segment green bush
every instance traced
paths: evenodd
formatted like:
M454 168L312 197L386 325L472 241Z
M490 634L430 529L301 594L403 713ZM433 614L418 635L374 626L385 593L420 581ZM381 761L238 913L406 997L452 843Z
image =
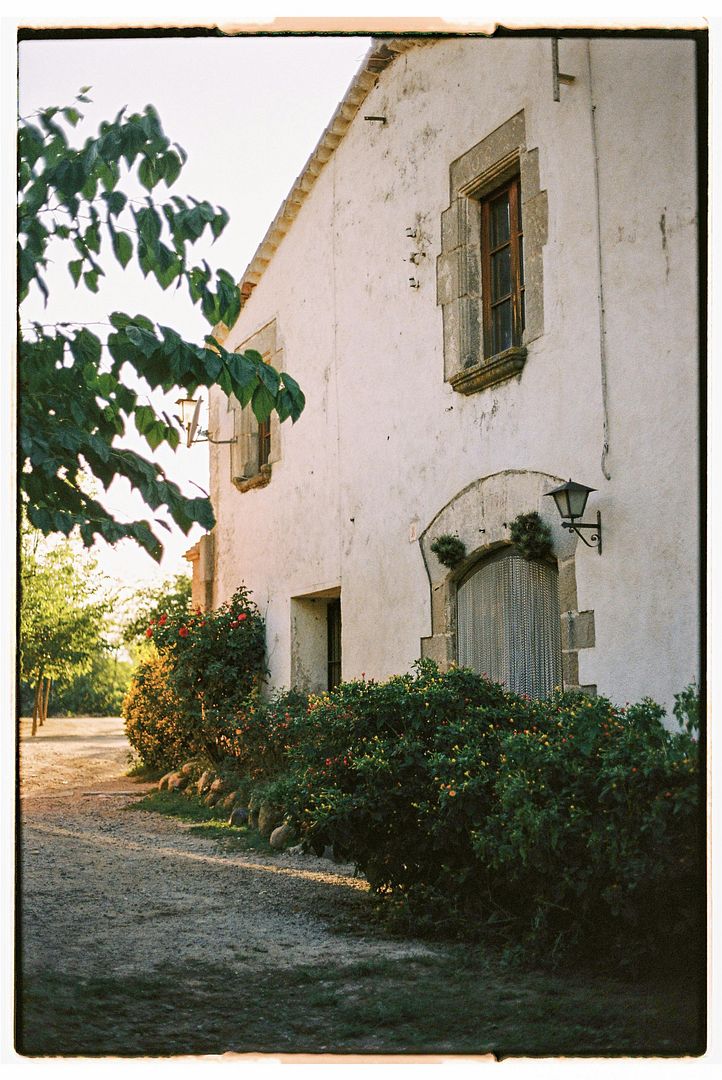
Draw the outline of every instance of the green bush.
M205 754L216 766L221 763L235 737L237 727L236 714L257 696L265 674L265 634L263 620L244 587L238 589L230 601L213 611L162 613L146 630L161 655L167 659L169 683L194 727L194 751Z
M701 885L697 745L687 732L672 733L662 725L663 711L650 700L628 708L615 708L607 699L557 693L550 700L532 702L462 668L443 674L426 661L411 674L383 682L351 682L310 701L307 712L293 721L289 741L293 776L287 787L287 801L308 845L317 850L328 844L361 867L375 892L386 895L416 930L426 918L435 928L476 927L523 946L526 955L605 950L619 962L634 961L655 949L688 947L699 927Z
M144 766L151 769L169 770L177 767L196 753L195 717L184 708L172 688L170 679L171 667L169 657L155 654L143 661L136 670L122 705L122 714L125 719L125 730L129 741Z
M295 691L278 692L268 701L263 701L256 697L249 699L235 712L232 730L222 739L221 748L231 759L234 770L240 775L254 781L271 781L288 772L291 741L299 716L305 714L308 701L308 695Z

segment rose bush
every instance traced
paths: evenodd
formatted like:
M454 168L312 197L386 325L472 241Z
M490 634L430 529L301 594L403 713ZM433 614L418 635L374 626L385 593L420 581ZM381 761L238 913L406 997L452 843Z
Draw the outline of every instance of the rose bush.
M265 675L265 634L263 620L245 588L241 587L227 603L214 610L162 613L145 630L163 661L169 687L179 705L178 726L192 734L184 741L192 755L203 755L216 765L220 765L235 738L236 714L257 697ZM168 756L168 750L159 746L156 755ZM142 684L136 687L135 698L143 693ZM165 730L158 729L159 738Z

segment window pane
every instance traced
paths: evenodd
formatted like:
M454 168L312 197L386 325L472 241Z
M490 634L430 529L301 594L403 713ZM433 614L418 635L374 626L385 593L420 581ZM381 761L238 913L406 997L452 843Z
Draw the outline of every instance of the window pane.
M512 347L512 305L511 300L506 300L492 309L493 329L492 337L493 355Z
M490 203L490 222L491 246L495 247L507 241L510 236L509 201L508 193L505 192Z
M502 297L510 295L512 288L511 261L511 248L507 246L494 254L491 259L492 267L492 302L496 301Z
M561 650L557 571L553 565L525 560L513 553L485 563L459 586L457 596L457 652L459 664L503 683L511 690L535 697L546 697L561 681Z

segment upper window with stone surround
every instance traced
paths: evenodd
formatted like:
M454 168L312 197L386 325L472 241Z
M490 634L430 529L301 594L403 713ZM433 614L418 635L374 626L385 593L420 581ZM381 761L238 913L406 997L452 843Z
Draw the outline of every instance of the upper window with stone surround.
M442 215L442 249L437 264L437 299L443 310L445 378L459 393L470 394L520 374L526 360L528 344L543 333L542 249L547 237L547 196L540 188L537 149L526 150L524 112L519 112L450 165L451 203Z
M273 464L281 458L281 440L280 425L276 412L272 413L268 420L259 425L250 405L242 409L236 397L232 396L228 398L228 410L233 413L234 434L235 442L231 444L230 464L231 468L231 480L238 490L245 491L264 486L270 482ZM253 349L262 355L264 360L280 370L282 366L282 351L278 348L276 319L263 327L241 345L237 351L242 352Z

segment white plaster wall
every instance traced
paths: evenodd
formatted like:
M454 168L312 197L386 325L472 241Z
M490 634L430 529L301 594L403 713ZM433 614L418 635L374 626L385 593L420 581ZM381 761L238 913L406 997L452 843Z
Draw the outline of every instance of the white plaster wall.
M648 693L667 703L697 670L696 501L696 313L692 46L686 42L596 41L591 47L601 201L610 448L605 479L601 466L603 429L596 196L588 49L583 39L561 42L561 67L577 79L552 101L550 41L509 39L497 41L448 41L408 51L383 72L245 306L226 346L234 348L275 316L287 369L300 381L309 402L299 423L282 425L282 455L268 487L240 494L229 483L227 448L213 449L212 492L218 520L216 602L224 600L242 579L251 588L268 622L271 679L279 686L290 680L290 597L341 586L344 678L387 675L410 668L430 627L429 584L416 538L453 495L478 478L512 468L572 477L599 490L589 508L603 511L604 556L577 548L579 607L596 611L597 647L580 653L581 681L624 701ZM435 261L440 249L440 215L449 203L449 164L522 108L525 113L527 148L538 147L541 187L549 193L549 237L544 252L544 334L533 342L521 377L465 398L444 383L441 308L436 305ZM426 256L414 267L405 228L421 224ZM386 115L386 125L365 122L362 115ZM216 395L217 421L228 422ZM665 249L659 221L666 214Z

